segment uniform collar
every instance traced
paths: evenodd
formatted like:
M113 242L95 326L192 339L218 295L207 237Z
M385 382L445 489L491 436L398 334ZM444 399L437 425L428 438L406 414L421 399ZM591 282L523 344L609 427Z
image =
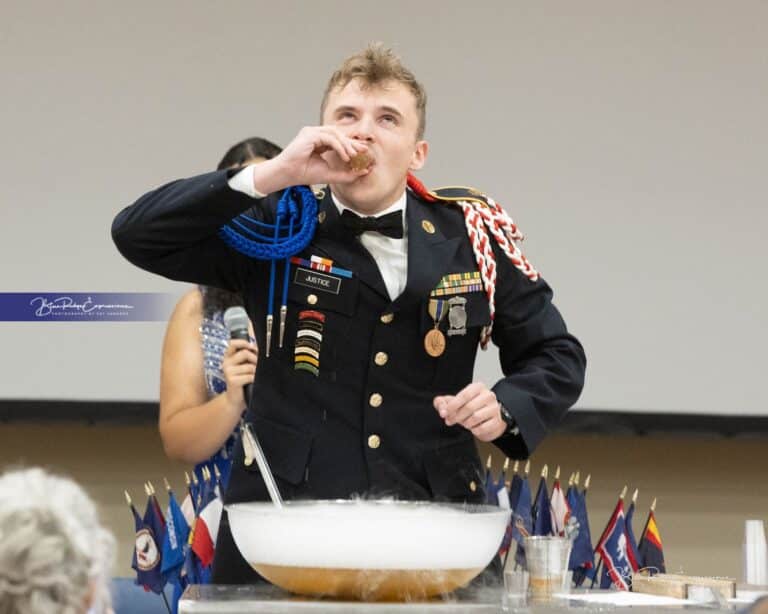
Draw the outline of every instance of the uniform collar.
M404 190L400 197L395 202L385 209L374 215L373 217L379 217L399 210L404 212L406 208L407 196L407 190ZM357 215L365 215L341 203L335 195L331 191L331 198L338 211L340 216L343 212L343 211L348 209Z

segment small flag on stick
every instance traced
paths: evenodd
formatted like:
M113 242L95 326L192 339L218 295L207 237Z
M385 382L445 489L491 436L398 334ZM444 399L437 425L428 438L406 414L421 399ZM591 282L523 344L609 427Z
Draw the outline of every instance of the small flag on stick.
M656 573L666 573L665 563L662 542L655 517L656 498L652 503L646 523L638 547L639 554L641 558L643 567L650 570L652 575Z

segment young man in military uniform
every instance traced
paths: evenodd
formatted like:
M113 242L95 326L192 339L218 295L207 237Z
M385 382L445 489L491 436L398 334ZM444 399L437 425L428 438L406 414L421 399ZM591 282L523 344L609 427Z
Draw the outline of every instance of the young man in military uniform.
M552 292L514 245L517 231L497 204L471 189L428 192L409 174L423 167L429 150L424 134L426 97L423 88L390 50L374 45L347 60L331 79L322 103L322 126L304 127L278 157L236 173L216 172L174 182L148 193L118 215L111 231L121 253L137 266L172 279L221 287L241 293L256 332L260 355L247 421L258 435L284 498L331 499L362 495L427 500L483 502L483 469L476 450L476 440L495 443L509 457L526 458L580 395L586 359L578 341L570 335L551 300ZM249 223L275 224L280 197L286 188L299 185L328 185L318 202L317 227L309 243L291 259L283 331L272 331L272 314L279 309L283 260L275 273L269 262L246 257L223 241L222 226L238 229ZM241 445L234 460L226 502L269 499L256 465L245 464ZM253 574L234 548L224 518L217 545L214 577L221 582L246 582ZM492 387L472 380L477 346L490 338L499 348L504 378Z

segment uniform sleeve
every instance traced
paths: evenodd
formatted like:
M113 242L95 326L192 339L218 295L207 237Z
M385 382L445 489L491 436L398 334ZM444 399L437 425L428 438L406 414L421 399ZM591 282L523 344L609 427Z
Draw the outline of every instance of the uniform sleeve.
M579 341L569 333L559 312L552 302L552 290L543 279L533 282L513 266L505 255L497 254L498 272L496 298L496 311L492 339L499 348L501 365L504 377L492 387L499 400L516 420L519 434L507 434L492 442L510 457L519 459L528 457L551 429L555 427L578 398L583 387L586 364L585 353Z
M229 187L227 171L219 171L173 182L147 193L117 215L112 224L112 237L121 254L138 267L174 280L210 285L234 291L247 287L249 277L263 263L251 259L228 247L218 235L219 228L247 209L254 208L248 213L258 215L263 208L264 199L255 199Z

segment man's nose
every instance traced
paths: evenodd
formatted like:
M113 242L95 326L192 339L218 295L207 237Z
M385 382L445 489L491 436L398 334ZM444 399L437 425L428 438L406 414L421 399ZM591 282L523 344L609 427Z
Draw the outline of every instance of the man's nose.
M366 117L362 117L356 124L350 136L354 139L366 142L373 142L373 123L371 118Z

